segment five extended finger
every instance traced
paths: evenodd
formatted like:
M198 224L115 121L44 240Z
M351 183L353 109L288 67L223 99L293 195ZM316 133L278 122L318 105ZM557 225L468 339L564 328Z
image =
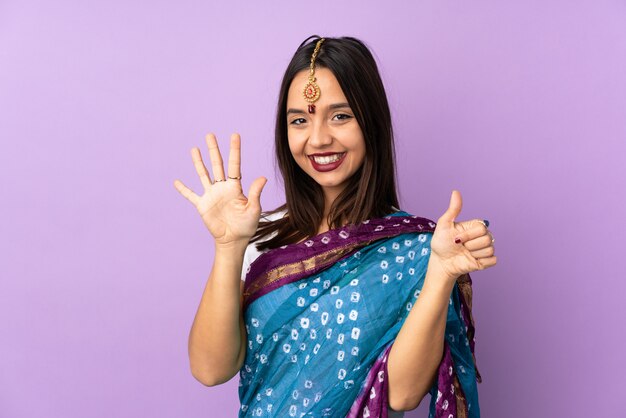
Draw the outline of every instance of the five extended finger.
M175 179L174 184L175 188L177 189L179 193L189 201L196 206L199 199L199 196L197 195L183 184L181 181Z
M235 133L231 135L230 142L230 150L228 164L228 174L229 178L237 178L241 177L241 139L239 134Z
M200 151L197 147L193 147L191 151L192 159L197 173L200 179L205 190L207 191L211 184L209 173L202 159Z
M211 163L214 180L216 181L225 179L222 157L218 145L217 140L214 134L211 133L206 136L206 141L209 152Z

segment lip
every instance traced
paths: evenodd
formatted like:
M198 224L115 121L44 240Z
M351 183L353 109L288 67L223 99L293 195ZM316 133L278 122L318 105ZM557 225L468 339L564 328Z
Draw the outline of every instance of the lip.
M319 153L308 155L314 169L319 172L326 172L334 170L340 166L344 160L347 153L345 152L343 153L332 152L328 153ZM332 163L326 164L319 164L314 161L314 156L323 156L334 155L336 154L343 154L340 159Z
M323 152L325 153L320 153L310 154L309 157L318 156L328 156L338 154L342 154L342 152Z

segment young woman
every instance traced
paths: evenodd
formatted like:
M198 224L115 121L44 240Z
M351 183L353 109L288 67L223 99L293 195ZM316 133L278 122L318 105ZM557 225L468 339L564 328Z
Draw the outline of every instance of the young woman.
M215 241L215 260L189 336L189 352L192 375L206 386L221 384L240 372L240 416L382 417L403 415L395 411L414 410L428 392L431 396L430 412L433 417L480 417L476 383L481 380L474 360L474 328L471 313L471 280L468 273L495 265L493 239L486 220L455 221L462 207L460 192L453 190L448 210L435 222L399 210L395 184L393 136L388 103L376 63L366 45L354 38L309 38L298 48L285 72L279 96L275 141L276 157L284 180L286 203L261 217L260 195L267 180L263 177L254 180L246 198L241 188L240 137L232 134L226 175L215 135L207 135L213 182L197 148L192 149L193 163L205 189L200 197L176 179L176 189L196 207Z

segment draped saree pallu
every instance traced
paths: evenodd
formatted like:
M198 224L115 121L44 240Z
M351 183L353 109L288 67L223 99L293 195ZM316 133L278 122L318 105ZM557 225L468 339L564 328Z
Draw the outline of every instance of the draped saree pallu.
M387 357L398 332L420 293L426 273L435 222L400 211L388 216L328 231L301 243L288 245L265 252L252 263L246 277L243 295L244 316L248 339L246 358L240 371L239 394L241 403L239 417L388 417ZM480 378L474 358L474 326L471 314L471 278L466 274L458 279L450 298L443 355L436 380L431 390L430 417L478 418L480 414L476 383Z

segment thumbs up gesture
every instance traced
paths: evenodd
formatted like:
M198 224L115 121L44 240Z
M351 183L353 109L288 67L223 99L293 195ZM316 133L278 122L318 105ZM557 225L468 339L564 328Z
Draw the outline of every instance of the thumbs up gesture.
M449 207L439 219L431 241L431 253L429 263L438 263L440 268L444 271L450 280L456 280L459 276L473 271L486 269L496 264L497 260L494 254L494 239L483 220L476 219L468 221L456 222L456 218L460 214L462 206L462 199L459 191L453 189Z

